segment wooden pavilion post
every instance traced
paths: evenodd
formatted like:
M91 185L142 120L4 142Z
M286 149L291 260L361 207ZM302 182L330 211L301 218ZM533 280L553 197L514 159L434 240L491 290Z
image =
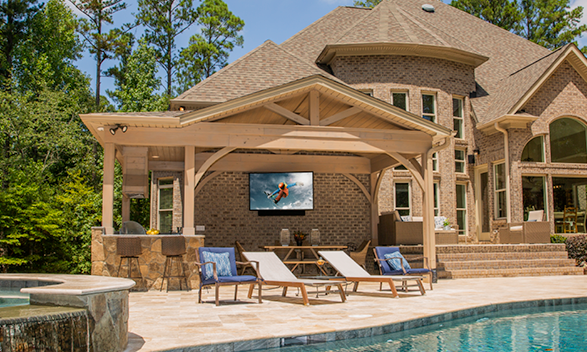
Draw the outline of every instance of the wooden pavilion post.
M103 193L102 216L102 225L105 229L105 234L114 234L113 221L113 213L114 191L114 179L115 147L114 143L104 143L104 150L103 173Z
M422 163L422 169L424 181L423 194L423 244L424 256L428 259L430 268L435 272L436 268L436 248L434 222L434 208L433 169L431 155L431 153L429 158L429 153L422 153L421 157Z
M194 221L195 193L195 146L185 146L184 173L184 183L183 226L183 235L194 235L195 233Z

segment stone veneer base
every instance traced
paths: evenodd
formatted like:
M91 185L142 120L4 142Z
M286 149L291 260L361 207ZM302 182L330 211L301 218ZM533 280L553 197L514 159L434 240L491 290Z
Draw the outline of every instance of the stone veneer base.
M231 342L227 343L178 348L163 350L169 352L197 352L230 351L234 352L276 348L298 345L309 345L358 338L363 338L404 331L459 319L494 313L503 313L518 309L522 309L580 304L587 304L587 297L575 297L571 298L543 299L527 301L492 304L448 312L386 325L359 329L295 336Z

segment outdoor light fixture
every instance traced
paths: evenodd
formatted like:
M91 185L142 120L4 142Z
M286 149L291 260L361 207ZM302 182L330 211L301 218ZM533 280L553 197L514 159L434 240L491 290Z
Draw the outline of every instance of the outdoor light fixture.
M120 129L124 134L127 131L128 127L129 126L123 125L118 124L114 126L116 127L109 128L111 129L109 130L112 135L115 135L117 130Z
M476 156L480 155L480 150L479 149L475 149L473 152L474 155Z
M101 126L96 129L100 132L103 132L104 131L104 127L102 126Z
M180 106L179 109L179 111L184 111L185 109L185 107L184 106Z

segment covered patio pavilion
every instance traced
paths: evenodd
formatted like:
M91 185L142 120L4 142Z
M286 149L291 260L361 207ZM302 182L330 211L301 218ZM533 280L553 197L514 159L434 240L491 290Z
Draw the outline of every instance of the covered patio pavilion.
M435 267L435 238L434 234L432 154L450 145L453 131L320 75L315 75L194 111L185 110L151 113L97 113L81 115L82 120L104 149L103 204L102 224L105 234L115 234L113 218L114 194L114 171L115 159L122 165L123 174L122 221L130 221L130 198L153 197L157 189L156 180L148 181L149 173L180 173L181 187L174 190L173 229L181 226L183 235L196 235L198 213L209 211L206 207L198 207L198 195L209 187L211 181L224 172L284 172L311 171L315 174L333 174L342 175L355 184L367 201L370 217L361 220L367 223L373 244L377 244L378 208L378 193L384 170L402 164L408 169L422 190L424 231L423 248L431 266ZM157 202L152 200L151 223L157 225ZM246 192L248 184L247 180L240 180L239 192ZM238 230L247 232L246 225Z

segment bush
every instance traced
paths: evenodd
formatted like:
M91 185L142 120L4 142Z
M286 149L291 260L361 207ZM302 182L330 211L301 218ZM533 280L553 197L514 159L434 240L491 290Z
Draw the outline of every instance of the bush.
M570 237L566 240L566 248L571 259L575 259L578 265L580 265L587 261L587 235L580 235L576 236Z
M553 243L565 243L567 239L567 237L561 235L557 235L555 234L550 236L550 242Z

